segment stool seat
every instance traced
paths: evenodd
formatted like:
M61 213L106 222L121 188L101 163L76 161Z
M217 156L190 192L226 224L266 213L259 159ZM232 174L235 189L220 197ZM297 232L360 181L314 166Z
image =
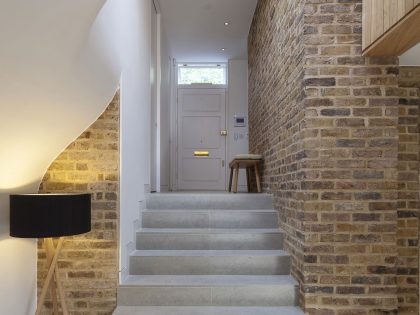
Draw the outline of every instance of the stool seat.
M236 155L235 155L234 159L243 160L262 160L262 155L258 154L238 154Z
M248 193L251 189L250 184L250 168L254 168L256 179L257 186L257 190L260 194L261 190L261 186L259 173L258 169L258 165L262 160L262 156L258 154L237 154L234 158L229 164L230 169L229 192L232 192L232 183L233 175L235 175L234 180L233 187L233 192L236 193L237 191L238 181L239 169L243 168L246 169L246 173L247 181Z

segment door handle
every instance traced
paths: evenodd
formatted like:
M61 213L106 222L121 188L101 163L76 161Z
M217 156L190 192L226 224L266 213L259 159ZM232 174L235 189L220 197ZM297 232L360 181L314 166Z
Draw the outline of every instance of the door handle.
M220 133L221 136L227 136L228 135L228 131L226 130L221 130Z

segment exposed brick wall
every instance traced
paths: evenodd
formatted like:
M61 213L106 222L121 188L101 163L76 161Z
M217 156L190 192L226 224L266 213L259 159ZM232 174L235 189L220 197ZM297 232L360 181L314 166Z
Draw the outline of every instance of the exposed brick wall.
M84 235L73 237L66 237L58 263L63 286L67 297L67 304L71 314L90 315L111 314L116 305L116 289L118 282L118 248L119 188L119 94L118 92L103 114L51 164L40 186L40 192L88 192L92 194L92 231ZM38 285L40 289L46 276L45 251L41 240L38 247ZM44 314L51 314L51 301L47 300Z
M399 113L399 192L397 246L398 252L397 277L399 306L400 314L418 314L418 273L419 253L418 248L419 226L418 222L419 212L419 127L420 85L420 67L400 67L399 82L400 90Z
M339 0L321 1L307 0L305 26L306 57L305 78L306 101L310 105L305 109L313 114L305 127L313 131L313 137L305 139L312 156L305 161L311 173L312 186L304 192L312 198L304 204L308 213L312 214L311 219L305 222L307 234L307 257L312 257L307 276L311 280L304 284L307 293L305 306L308 314L392 314L397 312L398 303L396 293L396 263L397 255L396 244L398 171L398 89L396 59L362 58L361 53L361 35L362 1Z
M399 82L400 86L405 87L415 87L420 88L420 67L418 66L401 66L400 69Z
M304 156L303 144L300 140L303 136L301 128L305 113L303 106L303 54L304 46L302 41L303 33L303 1L286 1L268 0L259 2L256 11L249 38L249 92L251 108L249 119L251 152L263 153L265 166L263 170L263 186L264 190L273 192L275 203L280 210L281 226L286 232L285 247L292 256L292 273L303 283L303 236L302 207L303 201L299 191L302 180L299 161Z
M418 172L417 113L414 107L399 105L400 90L398 84L398 61L393 58L365 58L361 56L361 34L362 0L326 0L282 1L260 0L249 36L250 88L250 151L264 155L263 186L265 191L273 193L275 206L280 212L281 224L287 235L286 248L294 258L294 274L301 284L302 304L307 314L348 315L394 314L417 310L417 240L418 178L412 174Z

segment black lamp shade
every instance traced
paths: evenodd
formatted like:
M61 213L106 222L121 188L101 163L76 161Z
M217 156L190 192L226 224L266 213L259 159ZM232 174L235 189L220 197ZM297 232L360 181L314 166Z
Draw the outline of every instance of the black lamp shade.
M22 238L39 238L56 237L76 235L86 233L91 230L91 194L24 194L20 195L10 195L10 236Z

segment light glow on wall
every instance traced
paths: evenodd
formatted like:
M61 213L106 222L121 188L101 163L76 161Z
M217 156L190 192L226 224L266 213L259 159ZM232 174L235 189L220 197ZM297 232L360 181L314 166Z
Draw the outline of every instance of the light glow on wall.
M104 50L88 43L89 34L95 19L107 0L78 0L66 1L42 0L31 2L24 0L3 0L0 4L0 41L7 44L2 47L0 62L0 96L0 200L0 250L2 257L0 276L0 314L17 315L26 315L33 314L36 298L36 241L9 238L9 195L13 193L36 193L42 178L50 163L102 113L114 95L117 88L120 72L115 74L111 69L113 65L106 64L100 54L104 54Z

